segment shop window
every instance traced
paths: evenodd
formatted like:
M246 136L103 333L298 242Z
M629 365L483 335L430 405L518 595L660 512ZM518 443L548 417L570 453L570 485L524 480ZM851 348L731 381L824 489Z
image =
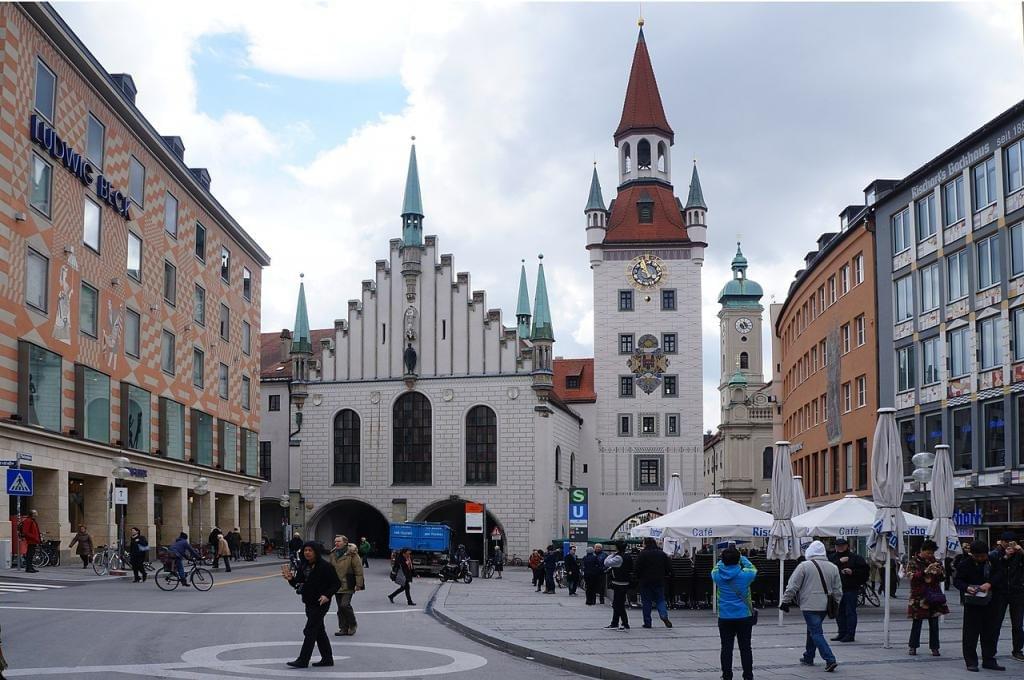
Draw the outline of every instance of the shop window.
M61 384L62 362L61 356L28 342L19 341L18 394L18 409L22 419L26 424L57 432L61 431Z
M191 408L191 428L192 462L206 466L213 466L213 417L206 413Z
M76 364L75 369L75 417L76 429L84 439L106 444L110 444L110 377L81 364Z
M184 405L169 399L161 397L159 401L159 425L160 449L165 456L171 459L184 460L185 420Z
M219 441L218 453L220 464L223 470L233 472L237 470L238 458L238 427L232 423L222 420L218 420L218 443Z
M121 434L122 444L130 449L147 453L151 450L150 440L151 436L151 396L149 392L133 385L122 382L122 414L127 414L127 417L122 416L121 423Z

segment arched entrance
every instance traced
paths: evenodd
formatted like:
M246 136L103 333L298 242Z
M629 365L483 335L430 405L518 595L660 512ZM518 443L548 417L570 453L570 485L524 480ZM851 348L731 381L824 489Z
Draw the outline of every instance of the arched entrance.
M465 546L471 558L480 560L484 550L483 537L480 533L468 534L465 530L465 499L450 499L435 503L423 509L417 517L416 521L442 523L447 525L453 530L452 545L452 551L460 544ZM486 513L485 530L487 537L488 554L492 553L495 546L500 544L505 549L505 532L500 522L489 509ZM498 540L494 540L491 535L496 527L500 533Z
M655 510L646 510L634 514L628 517L620 523L613 533L611 537L616 540L626 540L630 538L630 530L635 527L641 524L661 516L663 514Z
M284 535L287 521L287 510L281 507L278 499L261 499L260 508L260 525L262 534L266 536L277 546L281 545L288 540Z
M336 535L345 535L352 543L359 543L362 537L366 537L372 545L372 556L389 556L389 523L383 514L373 506L363 501L352 499L343 499L326 504L315 512L307 521L308 529L306 533L307 540L317 540L329 547L333 545L333 540Z

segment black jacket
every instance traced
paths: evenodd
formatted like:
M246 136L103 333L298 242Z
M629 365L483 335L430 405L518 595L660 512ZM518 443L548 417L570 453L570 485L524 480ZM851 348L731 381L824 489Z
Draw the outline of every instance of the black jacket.
M211 532L208 538L208 544L212 545L216 545L218 542L218 534L221 533L219 530L215 529L211 531Z
M333 566L321 557L319 551L316 551L316 560L311 564L303 558L296 574L290 582L299 591L304 604L318 604L319 597L324 596L330 599L341 587L341 583Z
M571 552L564 557L564 566L566 574L578 577L580 573L580 562L576 555Z
M289 551L294 553L298 552L302 549L303 545L302 539L297 537L292 537L288 543L288 547Z
M849 549L845 553L833 552L827 558L839 568L843 592L856 592L868 581L870 574L870 569L865 559ZM840 561L842 557L850 558L845 565ZM847 568L851 569L852 574L848 575L842 572Z
M1009 589L1009 573L1010 561L1005 558L1005 551L1001 548L997 548L989 552L989 561L992 566L991 581L994 593L1003 594L1007 594Z
M582 568L584 576L588 577L601 575L602 571L602 567L600 559L596 554L591 552L584 556L582 560Z
M987 583L993 583L994 588L992 576L993 572L993 565L988 562L979 563L970 556L961 560L956 568L953 582L955 587L962 592L965 592L968 586L977 586Z
M1007 591L1010 596L1017 598L1024 597L1024 554L1018 551L1013 556L1004 559L1006 571L1007 585Z
M671 564L670 559L662 549L655 547L645 547L635 561L635 569L638 580L641 585L660 585L664 583L665 579L671 575Z
M144 561L145 558L149 549L148 542L145 536L140 534L139 536L130 538L129 555L132 561Z
M415 574L414 569L408 564L403 555L400 552L395 558L392 565L392 573L397 574L398 570L401 570L407 582L411 582L414 578Z
M545 570L553 572L557 569L557 564L560 560L561 556L560 552L556 550L550 550L545 554L543 562Z

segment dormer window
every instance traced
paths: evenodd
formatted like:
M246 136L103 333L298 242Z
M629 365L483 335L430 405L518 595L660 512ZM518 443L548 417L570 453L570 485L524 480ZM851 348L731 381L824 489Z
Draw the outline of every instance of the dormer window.
M654 202L646 191L642 193L640 198L637 203L638 211L638 219L640 223L653 223L653 210Z

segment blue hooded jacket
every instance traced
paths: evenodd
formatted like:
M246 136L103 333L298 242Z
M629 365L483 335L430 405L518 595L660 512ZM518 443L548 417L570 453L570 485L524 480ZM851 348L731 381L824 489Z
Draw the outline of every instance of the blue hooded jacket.
M757 571L753 564L745 557L741 555L739 564L731 565L726 565L720 560L711 572L712 578L717 585L717 593L718 615L719 619L736 619L751 617L751 610L747 603L751 601L750 586L756 576Z

